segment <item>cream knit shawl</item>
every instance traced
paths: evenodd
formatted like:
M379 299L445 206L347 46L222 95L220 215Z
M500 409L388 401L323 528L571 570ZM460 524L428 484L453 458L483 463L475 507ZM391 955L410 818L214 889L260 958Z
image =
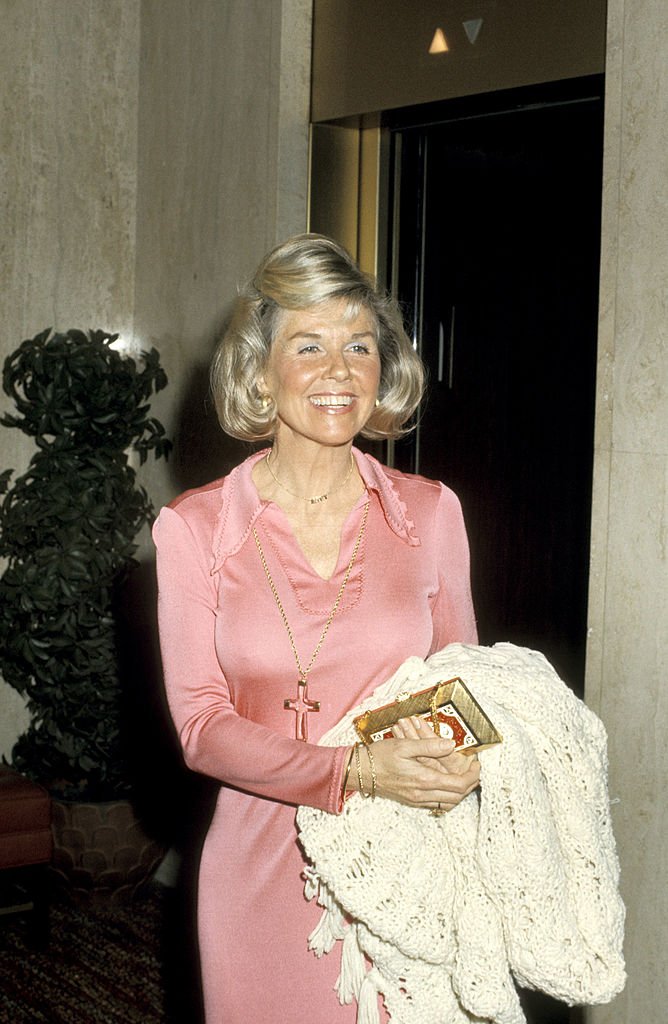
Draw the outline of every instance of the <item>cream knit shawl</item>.
M349 714L321 740L324 745L352 744L356 739L351 720L364 709L387 703L396 692L421 689L457 675L461 676L503 736L504 743L481 752L481 788L441 818L385 799L363 800L355 794L339 816L301 806L296 821L308 860L306 894L325 908L319 925L309 938L309 945L320 957L341 942L340 1002L358 1001L358 1024L378 1024L377 993L382 994L393 1024L462 1024L474 1021L514 1024L525 1022L513 980L571 1004L608 1002L623 988L625 977L622 949L624 910L618 890L619 869L608 809L606 735L601 721L562 683L542 654L505 643L489 648L454 644L426 660L411 657L372 697Z

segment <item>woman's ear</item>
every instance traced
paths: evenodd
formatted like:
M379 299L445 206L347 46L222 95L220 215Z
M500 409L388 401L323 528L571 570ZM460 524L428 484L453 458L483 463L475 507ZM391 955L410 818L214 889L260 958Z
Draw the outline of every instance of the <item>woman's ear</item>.
M262 408L266 411L271 406L273 399L267 384L266 378L263 373L257 376L256 384L256 388Z

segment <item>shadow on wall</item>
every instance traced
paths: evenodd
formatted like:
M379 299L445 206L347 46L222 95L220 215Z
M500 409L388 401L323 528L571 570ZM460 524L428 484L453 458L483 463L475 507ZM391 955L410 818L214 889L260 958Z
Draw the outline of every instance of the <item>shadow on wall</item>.
M244 442L238 441L225 434L219 424L209 389L209 365L197 364L192 369L178 414L173 438L174 446L168 467L175 494L187 489L201 486L224 475L250 454L254 447Z
M232 314L232 307L223 313L212 338L209 357L205 362L193 363L185 388L181 405L176 415L173 438L174 448L169 461L168 470L175 495L187 489L198 487L217 479L226 474L255 450L257 445L235 440L224 433L218 422L217 415L209 386L209 371L212 358L219 339L227 327Z

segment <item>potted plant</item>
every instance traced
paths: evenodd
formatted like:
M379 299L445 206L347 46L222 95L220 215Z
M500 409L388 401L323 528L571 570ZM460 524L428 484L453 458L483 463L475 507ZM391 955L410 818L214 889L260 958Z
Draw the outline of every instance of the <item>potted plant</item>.
M56 865L80 872L74 883L90 889L92 876L105 875L110 888L128 881L130 867L129 836L136 825L129 815L131 782L124 716L124 692L115 609L121 588L135 564L136 534L153 516L147 492L139 486L129 458L134 451L142 464L150 454L165 458L171 446L159 421L150 416L150 397L168 382L155 348L135 361L112 347L119 336L102 331L53 333L48 329L21 344L4 362L3 388L16 404L17 414L1 417L2 426L20 429L34 439L37 449L25 473L8 486L12 470L0 474L0 554L6 561L0 584L0 675L26 699L31 722L11 752L14 767L45 785L56 799ZM110 852L111 830L120 833L121 851ZM83 846L93 840L92 853Z

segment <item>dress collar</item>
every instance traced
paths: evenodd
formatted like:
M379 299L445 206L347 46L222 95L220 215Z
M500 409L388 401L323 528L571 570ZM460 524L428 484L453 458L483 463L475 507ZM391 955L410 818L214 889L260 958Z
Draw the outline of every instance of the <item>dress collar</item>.
M226 559L236 554L241 548L251 532L255 522L269 503L260 498L252 478L252 472L254 465L267 455L270 449L264 449L255 453L232 470L224 479L222 486L221 507L216 520L213 537L213 561L211 573L219 571ZM360 475L367 489L376 493L388 526L399 538L410 546L420 546L420 541L415 532L415 527L405 504L400 497L394 482L403 475L395 471L386 469L373 457L353 447L353 452Z

